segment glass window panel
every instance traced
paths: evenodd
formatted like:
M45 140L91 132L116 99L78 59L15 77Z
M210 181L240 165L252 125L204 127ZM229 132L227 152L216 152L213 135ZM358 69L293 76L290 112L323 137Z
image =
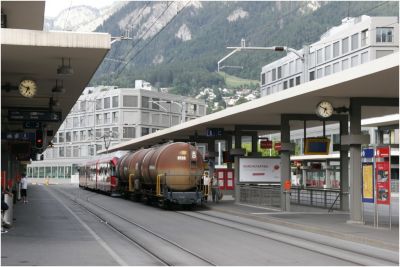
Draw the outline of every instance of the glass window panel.
M110 108L110 97L106 97L105 99L104 97L104 109L106 109Z
M358 42L359 42L358 39L359 34L357 33L351 36L351 49L353 50L357 49L359 45Z
M123 98L123 106L126 107L138 107L138 97L136 96L124 95Z
M340 52L339 51L340 47L339 46L339 40L337 43L336 41L333 45L333 58L334 58L338 57Z
M346 54L348 52L349 48L349 39L347 36L346 38L342 39L342 54Z
M112 99L112 107L118 107L119 105L119 97L117 96L113 96Z

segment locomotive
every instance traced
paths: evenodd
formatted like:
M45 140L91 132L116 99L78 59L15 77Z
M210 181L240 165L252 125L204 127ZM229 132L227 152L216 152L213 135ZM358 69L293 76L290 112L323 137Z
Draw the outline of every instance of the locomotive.
M121 156L113 155L90 161L80 168L80 174L79 185L84 188L101 191L111 195L124 195L139 200L143 199L149 202L156 202L162 206L166 206L173 203L181 205L198 205L203 203L207 196L207 191L203 183L202 177L204 171L203 158L199 150L195 147L187 143L179 142L175 143L168 143L157 147L149 148L127 153Z

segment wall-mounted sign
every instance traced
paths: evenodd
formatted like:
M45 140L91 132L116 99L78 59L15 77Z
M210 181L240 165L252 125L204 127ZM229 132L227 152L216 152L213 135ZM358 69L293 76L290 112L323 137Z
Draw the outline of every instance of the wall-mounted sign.
M246 183L280 183L281 177L281 162L280 158L240 158L239 163L239 182Z
M62 117L60 112L39 111L35 110L9 110L8 113L8 118L9 120L18 121L46 121L61 122Z
M276 142L274 145L274 149L277 151L281 151L281 146L282 148L281 143L282 142Z
M329 153L330 140L327 138L307 138L305 139L305 143L304 154L307 155L328 155Z
M362 157L365 158L373 158L374 156L374 149L372 148L366 148L364 149L363 149L362 153Z
M2 136L1 134L2 140L7 140L24 141L34 141L35 139L35 133L31 132L2 132Z

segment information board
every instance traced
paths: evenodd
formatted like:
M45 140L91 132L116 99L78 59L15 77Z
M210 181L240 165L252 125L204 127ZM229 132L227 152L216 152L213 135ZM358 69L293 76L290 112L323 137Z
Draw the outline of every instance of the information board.
M280 158L239 158L239 182L244 183L280 183L281 177L281 162Z
M363 163L362 166L363 181L362 194L362 201L368 203L374 203L374 188L373 169L373 163Z

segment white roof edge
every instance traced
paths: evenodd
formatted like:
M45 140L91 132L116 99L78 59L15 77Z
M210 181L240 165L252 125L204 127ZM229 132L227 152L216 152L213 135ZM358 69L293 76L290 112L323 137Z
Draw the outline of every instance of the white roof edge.
M110 49L111 45L111 35L107 33L87 33L65 32L48 32L33 30L19 29L1 28L1 44L8 45L35 46L67 47L76 48L87 48Z
M280 92L262 97L253 101L244 103L238 106L228 108L224 110L201 117L160 131L125 142L113 147L109 148L109 151L118 149L122 149L126 146L148 140L153 138L158 137L197 125L205 124L205 123L220 119L224 117L260 107L266 105L312 92L341 83L349 81L388 69L400 66L399 65L399 52L374 60L358 66L326 77L302 84ZM100 153L107 151L103 150Z

